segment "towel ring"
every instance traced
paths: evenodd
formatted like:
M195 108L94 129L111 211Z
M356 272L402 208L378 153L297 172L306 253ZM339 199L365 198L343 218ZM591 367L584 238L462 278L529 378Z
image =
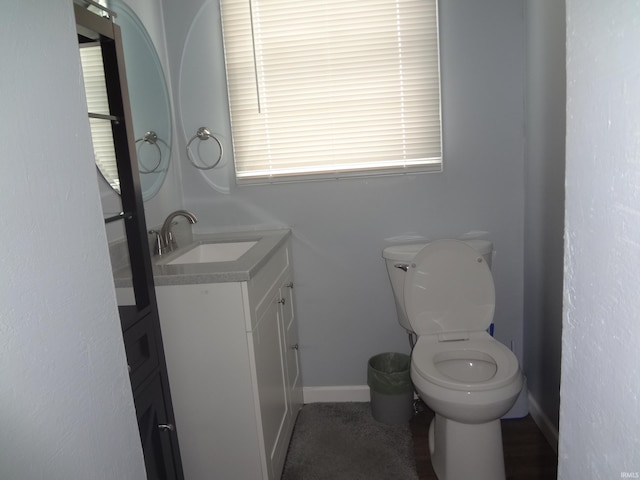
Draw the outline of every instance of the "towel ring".
M158 137L155 131L151 130L144 133L142 138L136 140L135 143L143 142L147 144L154 145L158 151L158 162L152 169L148 169L145 167L140 159L138 159L138 168L140 173L145 174L155 173L160 166L162 162L162 152L158 144L159 141L164 144L168 147L164 141Z
M187 157L193 166L198 169L203 170L207 170L215 168L220 162L223 156L223 147L220 141L205 127L200 127L197 131L195 135L191 138L187 144L186 149ZM192 159L190 151L190 147L192 143L196 138L201 141L205 141L212 137L218 145L220 150L220 154L217 160L211 165L199 165Z

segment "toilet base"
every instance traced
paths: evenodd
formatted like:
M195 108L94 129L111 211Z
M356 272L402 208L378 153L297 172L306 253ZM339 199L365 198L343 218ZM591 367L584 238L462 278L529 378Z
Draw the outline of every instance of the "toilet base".
M505 480L504 456L502 443L501 426L499 419L483 424L465 424L457 422L436 414L429 427L429 446L433 468L439 480Z

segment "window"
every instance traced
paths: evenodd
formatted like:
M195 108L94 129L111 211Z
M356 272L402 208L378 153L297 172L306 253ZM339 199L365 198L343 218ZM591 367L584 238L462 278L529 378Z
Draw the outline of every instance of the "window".
M221 8L237 183L264 183L361 175L409 173L442 170L440 89L437 0L221 0Z

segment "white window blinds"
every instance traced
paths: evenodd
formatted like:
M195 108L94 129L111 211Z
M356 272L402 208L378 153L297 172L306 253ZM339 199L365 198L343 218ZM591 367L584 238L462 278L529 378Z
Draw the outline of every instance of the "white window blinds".
M96 164L105 179L115 191L120 192L120 184L117 167L111 120L107 118L98 118L90 114L102 115L106 117L110 115L101 47L99 44L83 44L80 49L81 62L90 123L92 139Z
M256 183L379 173L388 174L441 170L442 156L437 0L221 0L221 6L236 174L239 183Z

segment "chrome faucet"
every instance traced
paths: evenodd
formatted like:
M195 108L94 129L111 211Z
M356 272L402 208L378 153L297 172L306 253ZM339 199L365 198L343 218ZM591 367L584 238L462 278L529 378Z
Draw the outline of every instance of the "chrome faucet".
M178 247L171 229L174 224L173 222L174 218L181 216L185 217L191 225L197 223L197 217L192 213L185 210L178 210L168 215L163 224L160 232L151 231L157 234L157 241L156 246L158 255L162 255L166 253L174 251Z

